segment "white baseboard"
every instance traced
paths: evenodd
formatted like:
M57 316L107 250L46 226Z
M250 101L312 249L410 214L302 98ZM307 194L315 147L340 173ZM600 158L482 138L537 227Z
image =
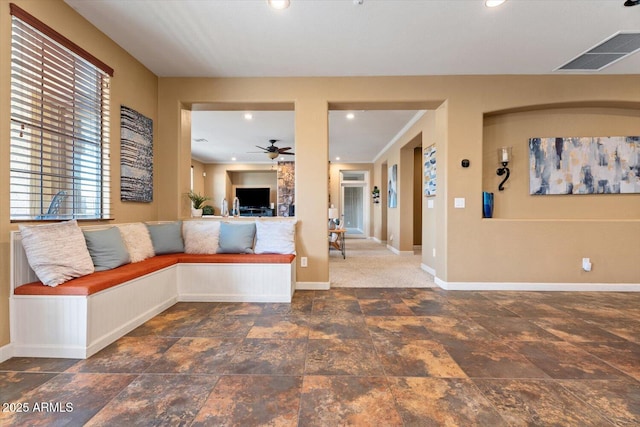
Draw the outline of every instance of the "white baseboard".
M383 242L383 241L375 237L371 237L371 241L372 240L377 243L382 244Z
M298 290L329 290L330 288L330 282L296 282L296 286L295 289Z
M385 246L392 252L397 255L414 255L414 252L412 251L401 251L390 245Z
M510 291L572 291L593 292L597 291L614 292L640 292L640 283L543 283L521 282L447 282L435 277L434 281L441 288L447 290L466 290L477 291L481 290Z
M1 347L0 348L0 363L1 363L13 357L13 348L12 343L10 343Z
M185 302L244 302L267 303L291 303L291 295L287 294L258 294L254 295L238 294L216 294L206 293L200 294L195 293L191 294L181 294L178 301Z
M421 269L426 272L434 276L435 278L436 274L436 270L427 265L423 263L421 263Z

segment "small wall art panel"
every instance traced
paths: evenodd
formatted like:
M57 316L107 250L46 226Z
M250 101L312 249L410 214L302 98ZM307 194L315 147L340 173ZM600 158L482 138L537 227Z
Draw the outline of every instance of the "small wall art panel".
M153 202L153 121L134 110L121 105L121 201Z
M388 168L388 208L397 208L397 163Z
M436 192L436 145L432 145L424 149L424 196L435 196Z
M529 138L530 191L532 195L561 194L605 194L640 193L640 136L627 136L625 137L579 137Z

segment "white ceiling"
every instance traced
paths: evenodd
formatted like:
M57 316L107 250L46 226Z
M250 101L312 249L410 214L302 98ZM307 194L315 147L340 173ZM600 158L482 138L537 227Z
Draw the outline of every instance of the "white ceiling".
M640 6L623 7L624 0L509 0L499 8L487 9L482 0L365 0L361 6L352 0L291 0L290 8L280 11L269 8L264 0L64 0L159 77L245 77L500 74L555 74L555 69L619 31L640 31ZM371 161L388 140L381 142L378 137L393 138L415 112L395 113L389 118L380 118L381 112L367 112L351 123L331 116L330 158L340 155L344 161ZM227 148L226 156L235 151L240 158L251 146L268 144L267 139L282 139L286 146L293 146L293 113L287 113L292 117L279 119L285 126L277 129L273 123L252 131L242 119L237 135L228 122L226 135L211 134L194 121L193 137L216 141ZM591 74L640 74L640 54L636 54ZM340 135L348 136L348 143L336 143ZM268 112L255 113L254 128L262 115ZM219 121L214 117L196 121L206 123ZM213 155L201 153L203 159Z
M192 111L192 157L205 163L255 163L272 162L256 146L267 147L270 139L278 139L277 147L292 147L291 152L295 152L294 128L295 118L294 111L252 111L251 121L244 118L246 111ZM349 162L372 162L377 154L384 149L387 144L394 139L407 123L420 113L413 110L375 111L353 111L354 119L347 119L346 114L352 111L329 111L329 157L330 161ZM292 156L284 156L282 160L292 160Z

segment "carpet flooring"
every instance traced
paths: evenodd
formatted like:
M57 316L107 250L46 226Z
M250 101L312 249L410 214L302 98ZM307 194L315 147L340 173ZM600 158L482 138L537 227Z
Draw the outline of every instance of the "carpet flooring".
M393 253L384 245L368 239L346 239L346 259L338 250L329 250L330 282L332 288L342 287L357 288L365 287L370 288L374 287L423 288L436 286L432 275L421 269L421 255L418 250L412 255L397 255Z
M432 288L339 288L326 291L296 291L292 304L212 303L178 303L87 360L14 358L0 364L0 426L158 426L535 426L640 426L640 293L492 292L455 292Z

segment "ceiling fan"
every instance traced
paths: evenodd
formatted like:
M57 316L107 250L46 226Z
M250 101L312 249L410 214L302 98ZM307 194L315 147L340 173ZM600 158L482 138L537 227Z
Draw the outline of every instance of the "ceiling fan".
M293 148L290 147L279 148L274 144L280 140L272 139L268 141L271 145L265 148L266 147L255 146L261 149L270 159L274 159L281 155L296 155L292 152L287 152Z

